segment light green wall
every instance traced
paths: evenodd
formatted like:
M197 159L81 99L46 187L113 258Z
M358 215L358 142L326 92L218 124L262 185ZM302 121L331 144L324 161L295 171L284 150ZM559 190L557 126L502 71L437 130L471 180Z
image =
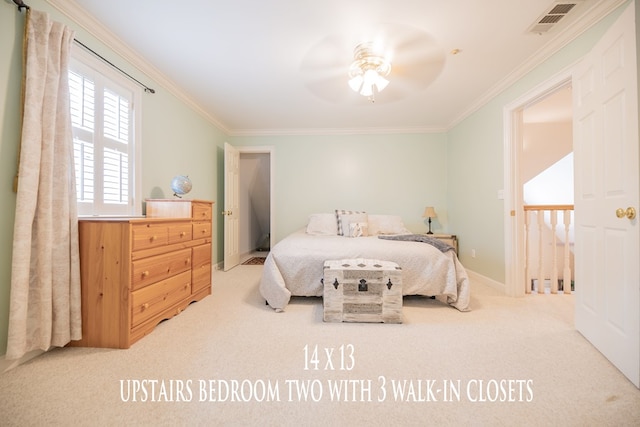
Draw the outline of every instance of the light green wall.
M498 191L504 188L504 162L503 155L504 107L576 62L588 52L626 7L622 6L578 38L457 125L448 132L448 151L449 167L447 203L450 213L450 229L461 236L460 260L467 268L502 283L505 279L504 224L503 201L498 199ZM475 249L477 257L471 258L471 249Z
M417 232L427 231L422 214L426 205L434 206L439 216L438 222L431 225L434 230L446 230L448 223L446 200L447 189L446 134L395 134L391 135L360 135L249 137L232 137L229 142L237 146L274 146L275 228L272 232L276 242L289 233L304 226L309 215L313 213L332 212L336 209L365 210L370 213L391 214L401 215L408 229Z
M188 174L194 183L191 197L216 201L220 199L215 165L226 135L207 120L157 84L128 64L85 32L81 27L59 13L43 0L32 0L27 2L33 9L49 12L54 20L65 23L75 30L77 38L132 75L155 89L156 94L143 94L142 139L142 198L157 197L172 197L170 190L170 179L177 174ZM1 2L0 7L0 182L0 198L3 202L0 220L0 355L5 353L8 327L11 260L15 203L16 197L11 184L17 168L17 151L20 135L20 100L22 65L22 41L25 13L19 14L16 7L10 2ZM214 250L214 257L218 257L219 244Z
M439 216L433 227L435 231L447 231L459 235L462 261L470 269L500 282L504 281L504 255L502 201L497 199L497 191L503 187L502 110L504 106L583 55L611 22L609 18L459 124L448 133L428 134L229 137L186 105L124 61L42 0L30 0L29 4L35 9L51 12L52 18L76 28L78 38L142 81L155 88L157 93L143 95L142 139L143 143L142 197L170 197L169 182L175 174L189 174L194 184L191 197L216 201L214 212L219 212L223 204L223 144L225 140L235 145L274 146L275 236L276 241L304 225L309 214L344 209L363 209L369 212L400 214L409 229L416 232L426 231L426 225L421 215L426 205L435 206ZM16 169L17 148L19 143L19 117L23 13L19 14L11 2L2 2L0 7L0 196L3 200L0 221L0 354L5 354L8 319L11 259L15 198L11 185ZM217 229L214 259L220 261L223 253L222 221L214 214ZM467 256L471 247L476 249L477 258Z

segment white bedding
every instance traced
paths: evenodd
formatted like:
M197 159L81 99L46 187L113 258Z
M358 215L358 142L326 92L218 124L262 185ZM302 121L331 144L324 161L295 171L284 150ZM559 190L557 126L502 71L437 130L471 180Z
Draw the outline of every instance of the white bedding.
M302 229L286 237L274 246L267 257L259 287L261 294L273 309L284 309L289 302L291 296L322 296L323 292L322 278L324 261L329 260L355 258L368 258L396 262L402 269L403 295L415 295L434 296L461 311L469 311L470 285L466 271L453 251L441 252L428 243L385 240L372 236L355 238L333 235L309 235Z

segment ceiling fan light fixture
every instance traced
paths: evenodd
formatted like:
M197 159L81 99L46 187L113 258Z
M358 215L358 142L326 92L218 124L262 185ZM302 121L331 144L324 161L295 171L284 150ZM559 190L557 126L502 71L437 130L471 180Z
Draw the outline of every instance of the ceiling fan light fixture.
M374 85L370 84L363 83L362 87L359 93L364 96L369 97L373 96L373 86Z
M350 79L348 83L352 90L356 92L359 92L364 80L362 76L363 75L356 75L356 76Z
M389 83L389 81L383 77L379 75L377 75L375 83L376 89L377 87L378 92L380 92L386 88Z
M374 49L373 43L368 42L359 44L354 50L354 60L349 70L349 85L351 89L369 98L374 102L374 85L377 92L381 92L388 85L389 81L385 77L391 72L391 64L385 57L378 53L379 49Z

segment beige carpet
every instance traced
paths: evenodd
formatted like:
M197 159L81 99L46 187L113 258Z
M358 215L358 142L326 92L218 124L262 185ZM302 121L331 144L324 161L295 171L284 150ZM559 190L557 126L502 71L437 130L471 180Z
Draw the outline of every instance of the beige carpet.
M510 426L515 425L611 426L640 425L640 391L630 383L573 328L572 296L537 295L519 299L508 298L481 284L473 283L473 312L462 313L431 299L411 297L404 298L404 324L323 323L321 298L295 298L283 314L266 307L257 290L261 267L239 266L229 272L214 271L213 295L191 306L179 316L158 326L154 332L127 350L65 348L54 350L0 376L0 423L5 426L44 425L208 425L249 426L327 425L346 426L398 425L407 426L444 425Z

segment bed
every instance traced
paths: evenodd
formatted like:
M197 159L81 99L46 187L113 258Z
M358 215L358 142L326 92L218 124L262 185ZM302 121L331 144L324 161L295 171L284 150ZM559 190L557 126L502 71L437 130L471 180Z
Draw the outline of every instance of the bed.
M415 235L405 228L400 217L391 215L369 215L362 212L336 211L336 214L314 214L310 216L307 226L289 235L274 245L266 259L259 287L260 293L269 305L278 311L284 310L292 296L318 297L323 295L323 267L326 260L367 258L396 262L402 269L403 295L414 295L433 296L460 311L469 311L470 285L467 273L453 250L448 250L420 241L390 240L402 236L410 237Z

